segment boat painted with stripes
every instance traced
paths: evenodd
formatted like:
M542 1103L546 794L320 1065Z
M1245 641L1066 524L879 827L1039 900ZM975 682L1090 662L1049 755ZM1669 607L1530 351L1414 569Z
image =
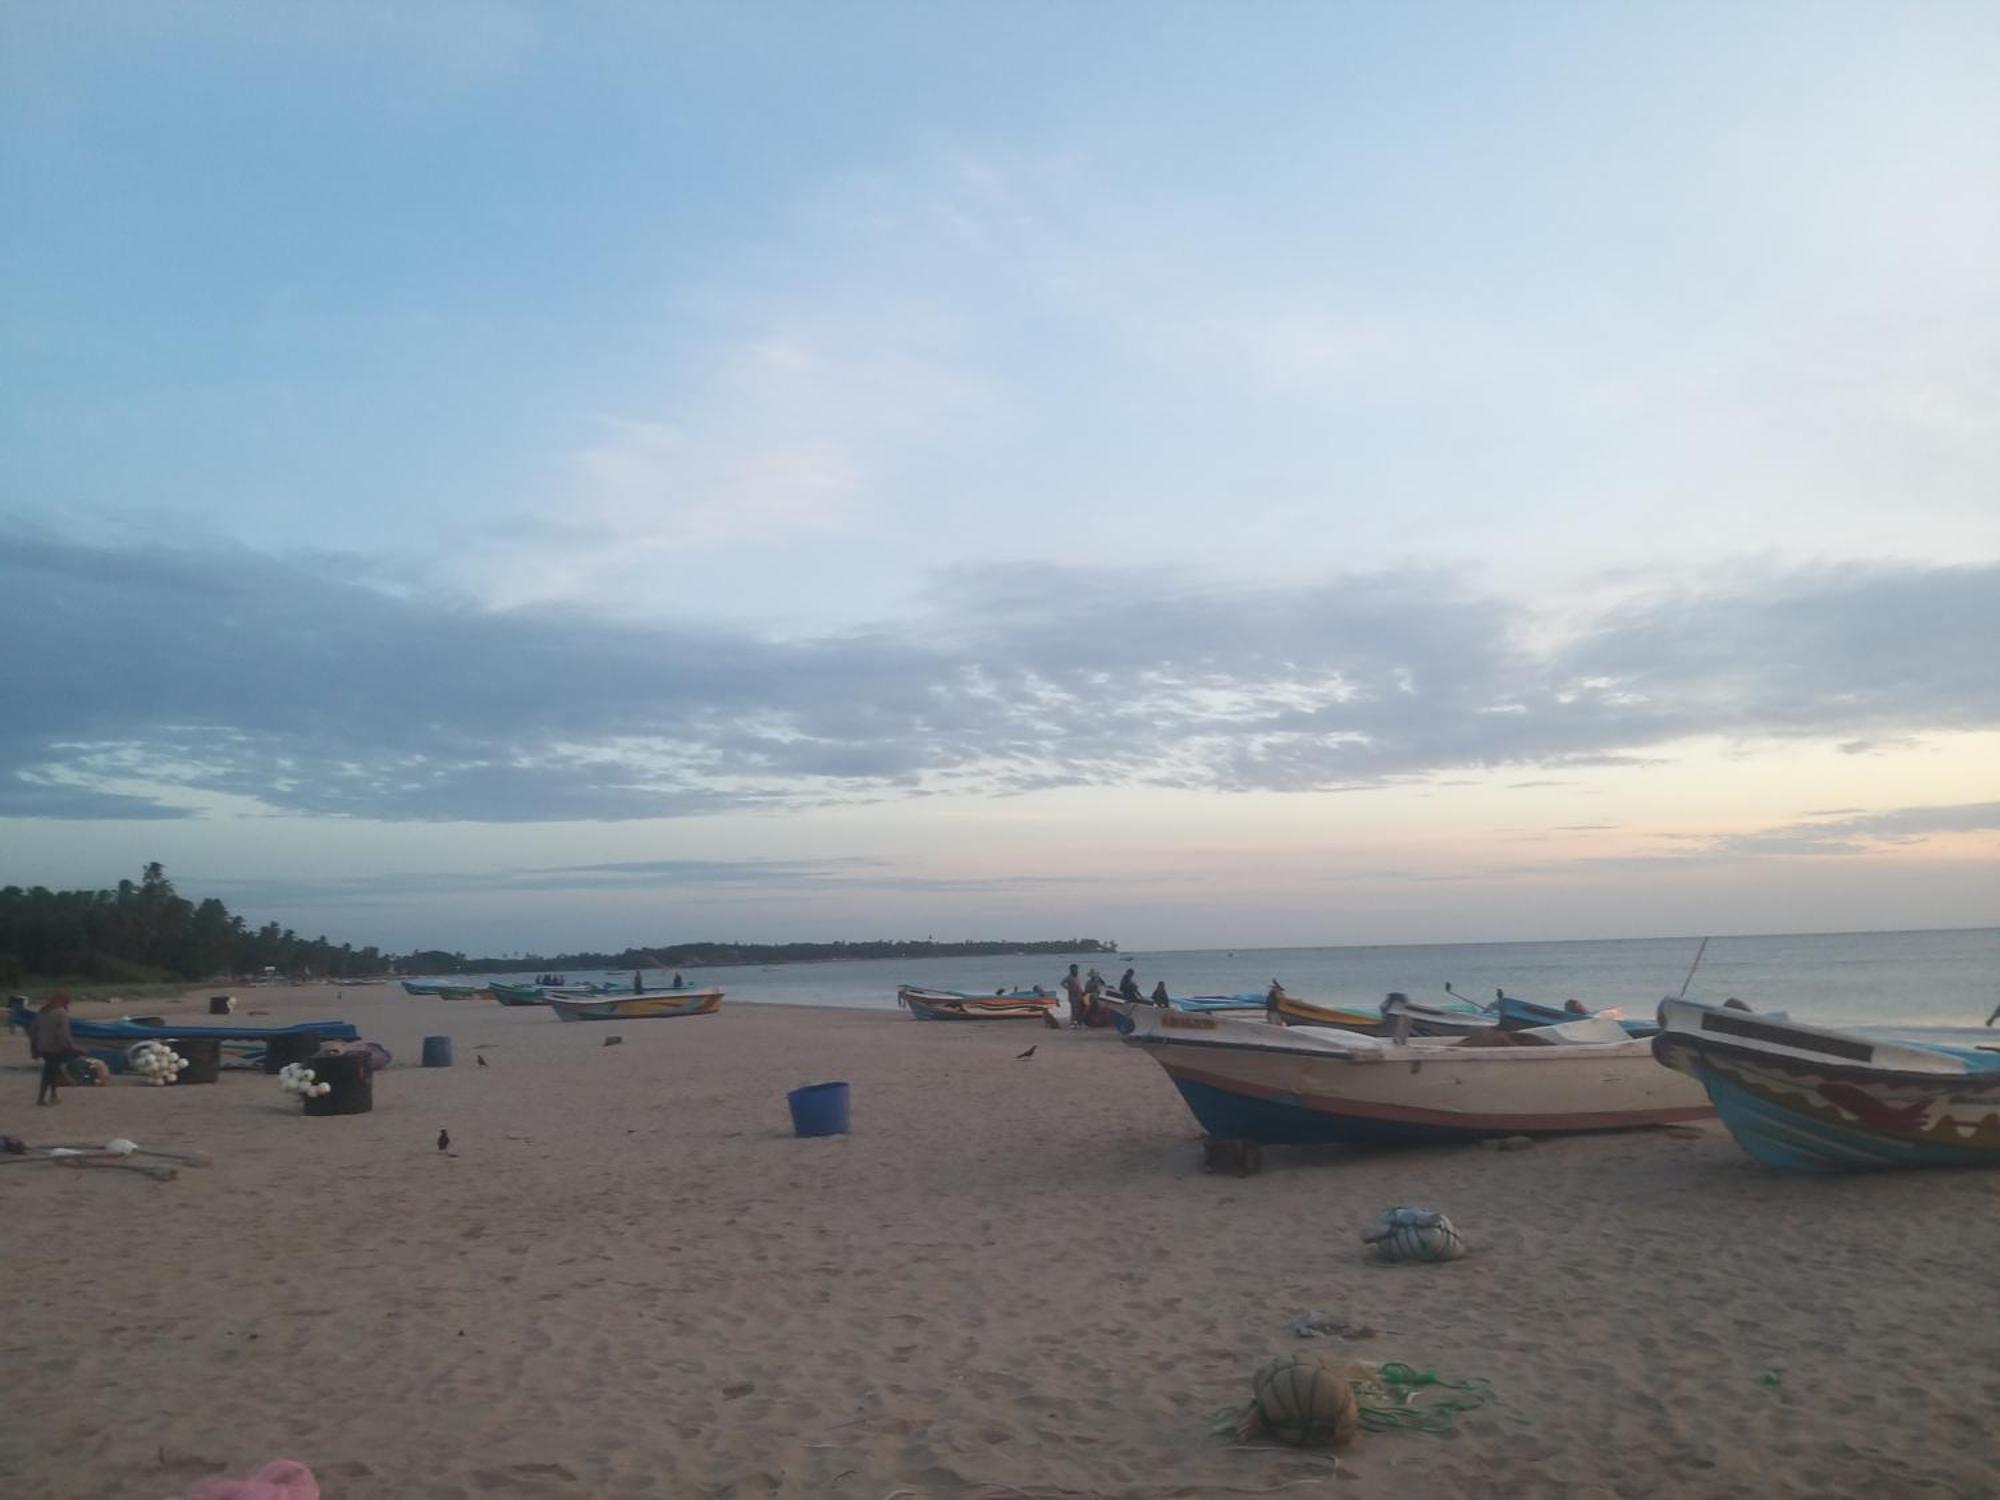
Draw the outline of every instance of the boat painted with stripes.
M1390 1040L1324 1027L1288 1026L1130 1006L1128 1044L1145 1051L1165 1071L1207 1134L1268 1144L1343 1143L1367 1145L1467 1140L1519 1134L1555 1134L1665 1125L1713 1118L1714 1108L1695 1080L1657 1066L1648 1043L1637 1040L1543 1046L1470 1046L1455 1038Z
M1057 1001L1055 994L1018 990L986 995L905 985L897 990L898 1003L919 1020L1045 1020L1053 1016Z
M665 1018L709 1014L719 1009L725 993L722 989L707 988L633 994L570 998L547 994L542 1001L564 1021Z
M1278 987L1266 996L1266 1019L1280 1025L1303 1025L1329 1027L1367 1035L1387 1035L1393 1028L1393 1018L1380 1010L1369 1010L1305 1001Z
M1660 1062L1700 1082L1732 1135L1751 1157L1773 1167L1819 1172L1925 1166L2000 1166L2000 1045L1957 1046L1906 1040L1874 1032L1819 1027L1752 1011L1668 998L1659 1007L1660 1032L1650 1043Z

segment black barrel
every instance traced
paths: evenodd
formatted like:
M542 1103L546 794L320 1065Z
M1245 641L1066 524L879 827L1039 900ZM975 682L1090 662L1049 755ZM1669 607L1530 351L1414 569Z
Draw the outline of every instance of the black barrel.
M308 1064L315 1073L317 1082L330 1086L330 1092L322 1096L304 1098L304 1114L311 1116L347 1115L372 1112L372 1074L365 1053L329 1053L311 1058Z
M209 997L208 1010L210 1015L223 1015L232 1014L234 1007L234 1001L231 995L217 995Z
M174 1051L186 1059L186 1063L177 1076L177 1085L217 1083L221 1064L221 1040L216 1038L171 1038L168 1043Z

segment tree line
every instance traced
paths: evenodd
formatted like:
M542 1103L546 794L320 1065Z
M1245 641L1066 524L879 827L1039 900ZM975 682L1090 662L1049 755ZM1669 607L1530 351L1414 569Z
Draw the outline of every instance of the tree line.
M1080 937L1060 940L885 940L768 944L729 942L699 942L628 948L619 952L577 952L549 956L530 954L476 957L439 950L424 950L394 959L394 972L412 975L476 974L554 970L613 970L655 968L691 968L849 959L928 958L1038 954L1116 954L1116 941Z
M623 951L474 957L438 949L400 955L299 935L273 921L255 929L214 897L196 903L179 895L158 861L146 864L139 881L122 880L113 890L56 891L10 886L0 889L0 983L15 985L47 979L89 979L127 983L158 982L274 972L293 978L340 979L386 974L425 975L576 969L690 968L847 959L908 959L1029 954L1116 954L1117 942L1084 937L1047 941L973 940L938 942L930 939L776 944L699 942L628 948Z
M255 930L214 897L195 903L179 895L157 861L145 865L140 881L121 880L115 890L55 891L14 886L0 888L0 983L21 984L37 978L92 979L131 983L200 979L213 976L263 973L268 968L291 977L342 978L384 973L390 959L377 948L332 943L326 937L304 938L272 921Z

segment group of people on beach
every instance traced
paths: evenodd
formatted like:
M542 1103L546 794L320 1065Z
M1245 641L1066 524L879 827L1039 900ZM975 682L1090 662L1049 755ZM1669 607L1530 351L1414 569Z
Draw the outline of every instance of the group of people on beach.
M1086 976L1080 974L1080 965L1072 963L1060 984L1069 1007L1071 1029L1110 1025L1110 1013L1103 1004L1108 990L1112 996L1120 1000L1166 1007L1170 1002L1164 981L1158 982L1150 996L1142 993L1133 968L1128 966L1114 991L1094 966Z

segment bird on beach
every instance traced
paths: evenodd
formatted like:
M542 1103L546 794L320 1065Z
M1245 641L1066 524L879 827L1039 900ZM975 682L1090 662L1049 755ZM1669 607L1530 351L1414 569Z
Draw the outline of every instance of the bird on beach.
M1038 1044L1030 1046L1027 1050L1017 1056L1016 1060L1024 1060L1030 1058L1035 1054Z
M476 1056L475 1060L478 1067L483 1068L489 1067L486 1059L482 1056Z
M436 1145L440 1152L447 1151L450 1144L450 1138L446 1129L441 1129L437 1137Z

